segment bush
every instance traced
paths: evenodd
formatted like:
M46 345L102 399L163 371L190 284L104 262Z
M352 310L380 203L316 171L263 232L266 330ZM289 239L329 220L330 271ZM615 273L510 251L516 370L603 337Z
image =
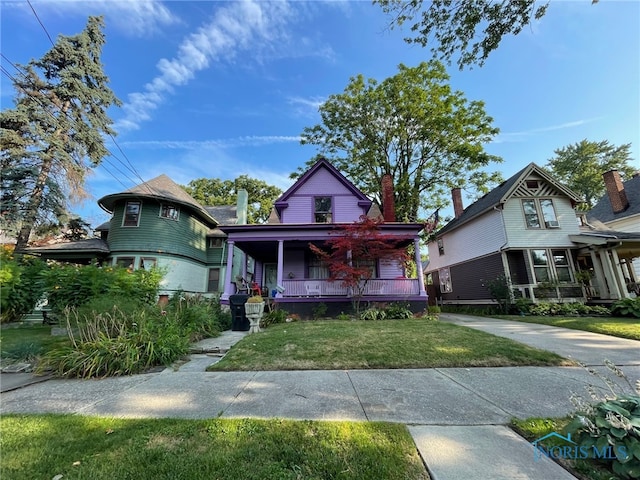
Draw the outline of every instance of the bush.
M178 292L171 297L164 311L165 318L174 318L183 335L193 342L206 337L215 337L231 326L231 315L224 315L218 298L209 298L199 294L192 295Z
M566 432L571 434L574 442L586 451L596 453L593 458L598 462L606 464L617 474L627 479L634 478L640 478L640 395L624 395L613 399L609 399L596 404L590 413L586 414L576 415L572 422L566 427ZM603 456L603 452L610 453Z
M635 298L627 298L616 301L612 306L610 310L614 316L633 317L640 318L640 296Z
M23 256L18 258L14 257L12 251L3 246L0 250L0 323L19 321L34 309L38 301L43 295L45 290L44 284L41 280L41 273L47 269L46 263L32 257Z
M159 285L164 273L162 269L155 268L150 270L142 269L131 271L123 267L101 267L94 265L81 266L73 265L55 265L43 273L43 277L48 294L49 305L55 312L60 313L66 308L77 307L95 298L107 295L112 295L121 298L134 299L143 303L151 304L155 302L158 293Z
M328 309L326 303L320 302L315 305L312 309L312 317L315 319L322 318L325 316Z
M285 310L281 310L277 309L267 313L263 315L261 320L260 325L265 328L271 325L275 324L284 323L289 314Z
M384 313L386 314L386 318L393 319L408 319L413 317L413 312L406 306L402 304L398 303L392 303L384 308Z
M385 310L373 307L367 309L360 314L360 319L365 321L374 320L385 320L387 317Z

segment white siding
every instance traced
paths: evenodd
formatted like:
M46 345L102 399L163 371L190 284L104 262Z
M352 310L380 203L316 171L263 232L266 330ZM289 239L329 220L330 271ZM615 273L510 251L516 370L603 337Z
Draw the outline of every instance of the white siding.
M430 261L428 270L432 271L441 267L455 264L498 251L504 244L506 240L500 211L493 210L459 228L443 236L444 249L445 255L439 255L437 243L433 242L429 243L428 248Z
M575 212L571 205L570 200L566 198L554 197L553 202L558 220L559 228L549 228L531 229L526 227L523 209L520 198L511 198L505 204L503 213L505 222L508 227L507 231L508 239L507 247L512 248L557 247L572 247L576 245L569 239L569 235L579 234L580 231Z

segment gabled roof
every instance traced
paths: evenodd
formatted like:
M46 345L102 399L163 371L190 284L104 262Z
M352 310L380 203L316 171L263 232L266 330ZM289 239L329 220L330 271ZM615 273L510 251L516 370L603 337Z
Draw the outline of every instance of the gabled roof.
M605 194L592 209L588 212L587 217L590 220L599 220L600 222L607 223L612 221L622 219L634 215L640 215L640 174L622 183L630 206L626 210L614 214L610 199L608 194Z
M276 200L274 205L280 215L284 207L288 206L287 201L302 185L319 170L323 168L327 170L350 191L359 201L358 203L368 209L371 205L372 201L363 193L350 181L335 168L328 160L321 158L310 168L287 190Z
M459 217L451 221L436 233L438 236L442 234L455 229L499 205L503 204L510 198L521 183L533 173L538 175L559 190L576 203L583 201L578 195L560 183L544 169L534 163L530 163L511 177L489 192L472 204L467 207Z
M178 185L166 175L163 174L148 181L133 187L123 192L107 195L98 200L98 205L109 213L113 213L115 203L122 200L146 198L150 198L160 202L169 202L188 207L194 211L205 221L209 224L218 224L217 220L199 203Z

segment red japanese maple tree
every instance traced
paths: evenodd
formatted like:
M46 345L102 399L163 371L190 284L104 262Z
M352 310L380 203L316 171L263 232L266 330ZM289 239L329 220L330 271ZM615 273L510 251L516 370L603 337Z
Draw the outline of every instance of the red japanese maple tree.
M366 287L374 272L370 265L375 265L377 261L407 263L410 259L407 249L407 241L411 237L401 237L382 233L380 227L383 221L361 216L359 222L338 227L331 238L325 241L322 247L313 244L309 245L311 250L326 264L329 272L329 281L339 282L350 291L355 312L359 314L360 306Z

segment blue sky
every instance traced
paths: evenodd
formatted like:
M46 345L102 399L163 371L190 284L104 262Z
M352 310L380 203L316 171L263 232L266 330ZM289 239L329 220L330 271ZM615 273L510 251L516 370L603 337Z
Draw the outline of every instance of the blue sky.
M108 139L107 146L112 153L87 181L93 199L72 209L96 226L109 218L95 203L103 195L119 192L165 172L180 185L201 177L229 179L245 174L285 189L292 184L289 175L317 153L314 146L301 146L298 138L304 128L319 123L318 107L330 94L343 92L351 76L359 74L380 80L396 74L399 62L412 67L432 57L428 49L403 42L406 30L389 30L386 15L368 1L259 2L67 0L30 1L50 37L80 33L89 15L105 15L107 43L102 56L111 87L125 105L110 112L118 132L117 145ZM449 69L452 88L463 91L469 100L482 100L501 133L485 149L505 160L489 170L500 170L506 178L530 162L544 165L556 149L586 139L596 141L607 140L616 145L631 143L635 166L640 167L640 2L603 0L593 6L589 0L561 1L551 0L547 15L516 37L507 37L483 66L460 72L454 64ZM2 54L14 63L25 63L44 54L52 45L26 0L0 0ZM12 105L13 93L9 78L2 76L0 101L3 109ZM16 70L3 58L2 66L12 74Z

